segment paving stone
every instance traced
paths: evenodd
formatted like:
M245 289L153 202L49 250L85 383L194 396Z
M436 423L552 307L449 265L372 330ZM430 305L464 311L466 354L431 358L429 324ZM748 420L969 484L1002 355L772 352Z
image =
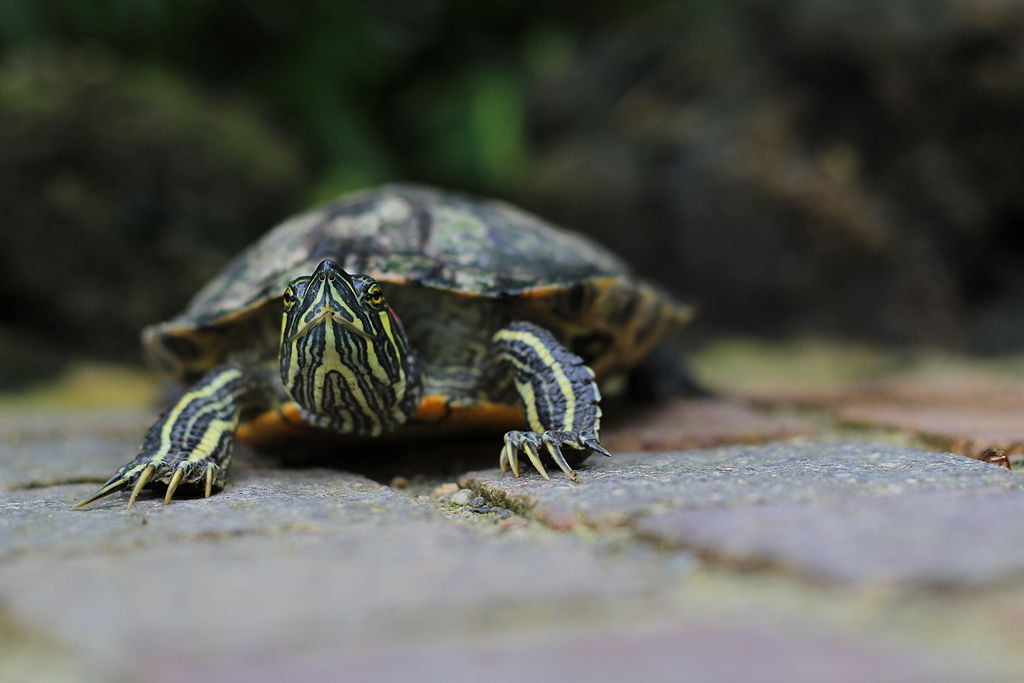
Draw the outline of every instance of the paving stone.
M674 401L640 410L634 410L613 420L606 420L607 424L602 433L602 442L609 450L626 452L682 449L740 443L753 443L812 434L815 429L808 422L791 415L772 415L735 400L710 399L696 400L691 399Z
M810 578L858 584L951 587L992 585L1024 575L1024 526L1005 522L1024 518L1024 490L986 489L917 493L880 497L839 497L807 503L788 502L737 508L676 511L652 515L636 522L637 533L666 547L676 546L707 551L719 561L730 561L745 565L769 565L786 567Z
M134 510L125 510L123 495L78 512L66 506L92 490L93 485L71 485L0 492L0 661L9 647L48 655L52 665L8 680L48 680L72 670L76 681L282 680L312 677L384 680L512 680L586 677L597 681L629 679L678 680L681 671L694 679L863 680L864 675L879 680L979 679L978 674L949 656L839 632L765 621L752 626L761 613L744 613L725 623L708 620L671 604L673 591L695 568L640 543L602 552L603 545L573 534L554 534L524 523L503 533L497 524L488 532L359 476L325 469L243 469L233 472L229 489L209 499L185 499L165 507L157 494L145 493ZM697 510L739 496L738 505L769 500L815 500L863 490L892 494L903 490L972 489L979 480L1000 491L1012 490L1004 470L961 459L976 468L964 470L936 454L935 482L918 471L914 451L871 452L872 446L805 446L803 462L790 444L771 447L724 449L697 454L697 467L682 454L625 456L595 462L582 473L617 505L611 467L622 467L618 486L638 496L647 484L669 493L685 473L703 472L703 498L696 496ZM765 482L743 499L767 457L782 488ZM694 509L674 491L662 508L648 501L641 510ZM824 481L800 486L796 473L817 468ZM32 648L22 645L27 634L45 634ZM866 474L854 461L857 455L873 463ZM831 459L847 465L828 468Z
M87 432L87 418L56 414L49 420L37 416L25 424L15 425L16 420L9 415L0 418L0 491L42 487L93 481L97 486L105 481L120 467L136 455L144 433L153 416L140 414L121 418L99 414L93 435ZM232 473L264 465L274 459L239 444L233 459ZM66 427L66 433L60 433Z
M34 410L30 411L0 411L0 443L16 443L36 440L61 439L71 436L86 436L94 438L110 437L140 443L145 429L155 420L157 410L140 410L98 411L92 412L57 410Z
M0 412L0 449L4 461L0 469L0 490L6 490L87 481L103 482L118 467L134 456L153 415L140 412L110 413L71 413L58 411Z
M169 658L185 645L201 654L256 654L268 647L277 654L312 646L381 644L429 630L438 620L464 627L521 618L523 612L536 618L557 616L558 610L589 612L587 601L606 593L622 600L655 591L652 574L628 562L601 561L579 543L537 544L483 538L460 526L403 520L401 526L351 525L330 534L282 534L172 543L118 554L95 553L61 559L25 558L0 566L0 591L10 613L28 625L43 626L72 646L101 648L121 658L136 651L140 664L163 646Z
M837 410L837 417L844 423L856 426L889 427L922 437L938 446L976 459L987 448L996 447L1005 449L1009 455L1024 453L1024 407L980 407L974 404L947 405L941 402L924 405L905 405L890 403L875 403L845 406Z
M78 436L25 443L4 443L4 465L0 470L0 490L5 490L52 485L64 482L89 481L102 482L135 454L139 439L137 434L133 440L122 438Z
M798 383L779 382L755 388L745 387L724 387L723 391L729 395L749 400L758 405L796 405L812 407L825 407L855 404L885 403L899 405L924 405L969 406L1002 410L1014 407L1024 409L1024 384L1018 380L995 376L989 373L963 373L953 369L937 369L934 374L838 381L812 386L802 386Z
M705 373L702 379L722 394L753 400L756 404L823 407L882 402L905 405L917 404L980 407L1004 409L1014 406L1024 410L1024 384L1021 380L1022 358L983 359L930 353L887 352L852 346L806 343L771 345L728 342L704 348L694 365Z
M808 501L849 496L893 495L926 490L941 491L990 487L1024 490L1024 479L995 466L954 455L866 443L819 443L729 447L709 450L646 454L622 454L609 458L591 457L579 470L579 485L554 475L549 483L533 472L517 478L491 470L466 474L460 483L505 506L522 511L555 528L566 529L579 525L601 528L624 526L637 517L663 510L714 507L735 507L786 501Z
M936 405L992 409L997 411L1012 410L1024 410L1024 383L1020 378L1019 370L1003 373L939 366L930 371L907 377L891 377L860 383L858 390L845 402L883 402L906 405Z
M114 552L138 547L199 539L296 531L317 532L348 523L379 524L393 522L397 514L412 522L433 512L395 492L358 475L328 470L305 470L233 471L229 487L210 498L177 499L165 506L158 492L144 492L132 510L125 509L125 494L116 494L82 510L71 511L67 507L96 489L94 484L67 486L9 492L0 499L0 559L35 551L69 554L95 550Z
M1024 528L997 522L1024 517L1024 479L1000 468L955 455L868 444L815 444L735 448L651 455L635 454L598 462L580 473L581 483L545 482L538 477L500 478L491 473L471 474L463 482L490 498L525 511L542 522L563 530L581 525L601 529L623 527L662 546L696 550L716 559L752 565L785 566L812 578L865 584L905 583L920 587L940 585L982 585L1024 574Z
M270 658L263 656L229 665L179 662L158 663L148 671L150 680L161 683L184 683L196 680L243 680L252 683L288 680L334 680L341 671L347 680L380 682L517 683L524 681L578 680L593 683L705 681L774 681L794 683L933 680L997 680L993 671L982 671L904 651L889 644L809 633L774 632L764 628L693 621L660 627L588 633L520 635L490 643L445 643L422 647L377 649L312 656Z
M800 384L799 374L791 381L780 380L769 384L739 385L726 390L762 405L797 405L824 408L835 414L841 423L859 427L878 427L896 429L925 439L933 446L976 458L987 448L1000 447L1012 454L1024 453L1024 382L1020 381L1019 366L1009 366L1001 371L997 368L946 359L892 371L879 378L835 380L807 385Z
M80 653L91 667L132 681L154 661L180 662L183 655L216 661L241 661L250 656L290 656L309 651L331 651L338 646L385 645L431 633L440 621L464 634L487 624L591 614L606 603L654 596L667 581L661 569L627 556L605 557L571 536L484 535L431 507L423 506L355 475L321 472L250 473L222 494L207 500L182 501L166 507L151 498L130 512L111 506L72 512L63 507L80 492L67 487L6 493L0 515L0 604L19 629L44 632L71 651Z

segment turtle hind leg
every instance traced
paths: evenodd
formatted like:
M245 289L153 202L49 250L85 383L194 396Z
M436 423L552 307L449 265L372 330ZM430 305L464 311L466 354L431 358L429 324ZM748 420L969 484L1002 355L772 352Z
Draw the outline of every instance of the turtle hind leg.
M214 488L222 488L233 451L235 435L242 406L252 390L250 376L234 364L217 367L206 375L151 426L136 457L121 468L96 492L75 504L71 509L78 509L119 491L132 488L127 507L132 507L140 492L147 486L158 482L168 484L164 503L169 503L180 484L197 485L209 496Z
M514 382L522 400L528 423L533 431L511 431L506 433L499 463L503 472L510 468L518 477L520 454L524 455L541 475L549 478L541 456L548 455L568 477L574 481L578 478L572 468L594 452L610 455L599 443L600 415L600 394L593 371L582 360L559 343L549 331L532 323L519 321L512 323L495 333L493 340L496 357L510 367Z

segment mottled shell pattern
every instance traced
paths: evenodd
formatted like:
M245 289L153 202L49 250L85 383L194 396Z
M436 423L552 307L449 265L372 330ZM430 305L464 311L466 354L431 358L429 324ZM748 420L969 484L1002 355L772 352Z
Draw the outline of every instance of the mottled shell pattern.
M281 223L231 261L221 273L200 290L181 315L145 329L142 337L148 354L168 372L188 382L247 345L266 345L253 351L271 353L280 316L279 299L290 280L311 273L322 259L333 258L348 272L369 274L385 285L432 289L463 297L491 299L552 330L598 371L633 365L660 338L690 318L691 313L658 290L635 279L621 260L586 237L555 227L509 204L419 186L391 185L349 196Z

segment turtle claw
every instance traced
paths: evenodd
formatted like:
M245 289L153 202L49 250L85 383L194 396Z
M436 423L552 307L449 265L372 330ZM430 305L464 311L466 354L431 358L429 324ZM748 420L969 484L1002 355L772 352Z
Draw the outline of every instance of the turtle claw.
M169 504L185 473L184 467L183 469L180 465L176 470L170 481L165 495L164 502L165 505Z
M552 430L545 432L534 432L512 431L506 433L498 465L503 473L510 469L515 477L520 476L519 465L520 453L525 454L536 471L546 479L551 479L540 456L540 450L543 445L551 458L571 481L578 482L578 477L561 449L567 446L581 453L581 456L570 456L577 463L583 460L591 451L610 456L609 452L600 445L594 432L576 432Z
M575 472L566 460L558 445L552 441L544 441L549 454L562 471L574 482L578 482L578 478Z
M121 468L96 492L72 506L69 510L77 510L112 494L133 486L127 508L132 507L142 489L156 471L156 467L154 463L140 461L136 459Z
M78 510L90 504L124 489L129 485L131 478L127 476L120 476L117 474L109 480L98 490L94 493L71 506L68 510Z
M131 509L140 493L153 475L157 468L152 462L146 466L138 477L134 485L127 504L126 509Z
M125 509L132 508L143 490L153 482L167 482L167 488L163 500L165 505L170 503L182 484L201 487L206 497L210 497L214 489L223 487L225 471L224 466L210 459L198 462L188 460L182 454L160 459L152 459L142 456L121 468L114 476L95 493L72 506L70 509L77 510L111 494L132 487Z
M68 510L77 510L101 499L128 488L132 487L126 509L132 508L142 490L157 472L157 464L133 461L120 469L104 484L94 493L71 506Z
M525 441L522 446L534 468L539 472L544 479L550 480L550 478L543 463L540 458L538 451L535 445L529 441Z
M611 453L602 446L599 443L595 438L588 438L583 441L585 446L593 451L603 455L607 457L611 457Z
M507 441L503 446L499 460L499 466L503 475L511 467L513 470L515 476L519 477L518 468L518 459L513 460L513 450L510 444Z

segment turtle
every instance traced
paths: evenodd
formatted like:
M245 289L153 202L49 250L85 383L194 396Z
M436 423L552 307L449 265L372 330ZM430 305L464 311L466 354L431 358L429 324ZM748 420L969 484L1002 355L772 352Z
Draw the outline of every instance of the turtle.
M371 438L417 431L440 434L479 429L506 430L498 457L501 470L519 476L522 456L546 479L548 457L574 482L576 467L592 453L609 454L600 442L601 390L621 386L628 371L692 316L692 309L635 276L619 257L582 235L559 228L505 202L418 185L394 184L352 194L282 222L230 261L176 317L142 330L143 351L157 367L189 388L150 426L137 455L96 491L73 506L78 508L130 487L129 509L144 488L166 484L165 504L183 483L210 495L224 486L236 440L261 447L308 432Z

